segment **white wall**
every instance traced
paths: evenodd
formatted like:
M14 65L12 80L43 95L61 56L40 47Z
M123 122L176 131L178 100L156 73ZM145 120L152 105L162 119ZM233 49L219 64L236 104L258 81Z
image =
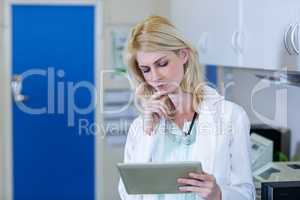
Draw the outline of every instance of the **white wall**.
M4 160L4 150L3 146L4 132L4 113L3 111L4 107L3 96L2 92L0 94L0 200L4 200L3 193L4 187L4 164L3 166ZM3 6L3 1L0 1L0 91L4 90L3 86L4 84L3 79L4 81L4 76L3 78L4 72L3 51L3 35L4 17L3 10L4 4Z
M4 7L5 1L1 0L0 3L0 200L4 200L8 199L8 200L12 198L11 175L11 157L7 154L10 154L11 140L10 141L11 125L10 127L11 121L10 98L9 75L9 61L7 58L8 51L4 49L7 40L4 36L4 30L4 25L8 24L3 20L7 20L4 15Z
M108 68L112 66L111 58L110 31L115 28L122 27L131 27L138 22L144 18L150 15L159 15L169 17L169 0L162 0L164 1L156 0L104 0L104 45L104 64L103 68ZM104 175L104 200L115 200L119 199L119 196L117 188L119 177L116 167L116 162L123 162L123 157L124 145L112 146L105 142L104 147ZM105 86L111 88L124 88L128 87L128 82L117 79L110 80L109 76L107 76L105 82Z
M2 197L3 191L3 142L3 124L3 102L1 96L0 98L0 200L3 200L3 195ZM3 53L3 22L3 1L0 1L0 91L3 91L2 85L3 87Z
M257 74L271 76L269 75L274 75L274 72L259 70L225 68L224 75L225 85L231 82L233 85L226 90L226 97L231 100L243 106L246 110L252 123L266 123L274 127L286 127L290 129L292 134L291 137L291 143L290 154L292 159L300 160L300 127L299 118L300 108L299 104L300 100L300 87L272 84L268 81L263 81L255 76ZM253 95L253 100L251 108L251 95ZM261 90L257 89L261 88Z

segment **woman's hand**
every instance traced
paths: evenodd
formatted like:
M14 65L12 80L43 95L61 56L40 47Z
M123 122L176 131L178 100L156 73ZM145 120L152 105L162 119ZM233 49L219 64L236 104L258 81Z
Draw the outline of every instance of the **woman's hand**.
M220 187L218 185L214 176L206 173L189 173L190 178L178 178L177 182L184 185L179 187L179 190L183 192L193 192L197 193L203 198L207 200L221 200L222 198Z
M159 121L162 117L167 118L172 114L168 105L168 101L171 101L168 97L166 92L158 92L154 94L150 97L150 98L142 100L143 114L144 118L144 122L143 127L146 134L151 135L155 127Z

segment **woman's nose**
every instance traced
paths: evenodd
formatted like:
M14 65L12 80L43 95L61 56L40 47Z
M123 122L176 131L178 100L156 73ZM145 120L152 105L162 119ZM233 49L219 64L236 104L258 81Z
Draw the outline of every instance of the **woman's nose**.
M151 73L152 77L151 76L152 81L157 81L161 80L162 76L161 78L161 72L160 74L159 70L154 68L152 71L152 75Z

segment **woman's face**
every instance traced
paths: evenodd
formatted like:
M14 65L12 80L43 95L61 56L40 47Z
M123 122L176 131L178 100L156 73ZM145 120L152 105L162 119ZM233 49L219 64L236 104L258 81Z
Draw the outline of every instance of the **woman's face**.
M165 91L169 93L175 92L179 87L184 75L184 65L187 61L188 57L188 49L181 49L177 55L172 51L168 51L146 52L138 51L136 57L138 66L142 73L146 82L158 91Z

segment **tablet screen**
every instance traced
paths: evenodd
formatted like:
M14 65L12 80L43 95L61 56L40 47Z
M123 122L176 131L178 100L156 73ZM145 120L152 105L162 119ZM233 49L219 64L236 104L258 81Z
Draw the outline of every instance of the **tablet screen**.
M163 163L132 163L128 164L124 163L119 163L117 166L126 190L128 194L163 194L182 193L177 189L180 185L176 182L178 178L189 177L188 173L192 172L196 172L201 173L202 171L201 162L165 162Z

